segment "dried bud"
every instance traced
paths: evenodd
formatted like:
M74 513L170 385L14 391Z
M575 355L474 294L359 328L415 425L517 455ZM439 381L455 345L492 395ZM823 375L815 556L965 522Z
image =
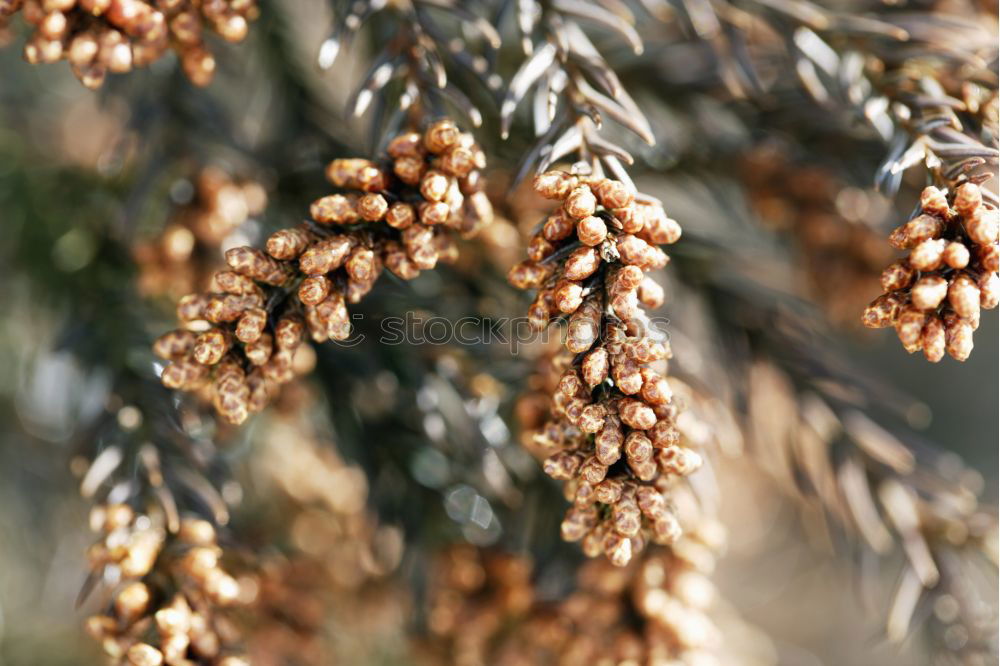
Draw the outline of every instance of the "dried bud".
M909 287L915 277L915 272L905 261L897 261L884 270L881 277L881 281L882 287L885 292L895 291Z
M587 246L596 246L602 243L606 238L608 233L607 226L601 218L594 216L590 216L582 219L576 224L576 230L577 236L581 243Z
M164 661L163 655L159 650L148 644L144 643L137 643L128 648L127 655L128 663L133 666L161 666Z
M268 315L264 309L260 308L250 308L245 311L238 321L236 329L236 336L241 342L248 343L252 343L260 338L267 323Z
M940 361L944 356L946 349L946 336L944 324L939 317L933 316L928 319L921 332L921 344L924 354L928 361L936 363Z
M359 209L359 199L357 195L347 195L335 194L322 197L314 202L310 208L310 214L313 220L323 225L342 224L349 224L357 222L361 216ZM292 258L277 255L268 245L268 252L277 258ZM302 250L295 255L300 254Z
M194 332L182 329L171 331L161 336L154 342L153 349L154 353L160 358L168 360L181 358L187 355L192 349L195 343L197 336Z
M652 428L656 422L656 416L652 409L644 403L638 400L627 398L622 400L619 406L619 414L623 422L633 428L640 430L646 430Z
M911 353L920 349L920 336L924 325L927 319L927 315L923 312L910 305L901 309L899 313L895 324L898 337L907 351Z
M980 305L980 296L979 289L974 280L966 274L959 274L953 278L946 288L949 303L958 315L964 318L978 317Z
M232 343L228 333L218 328L213 328L200 335L196 340L193 349L193 356L196 361L204 365L215 365L220 361L229 349Z
M307 305L317 305L324 300L329 294L332 287L332 283L328 278L323 275L318 275L305 278L300 285L298 292L299 301Z
M578 186L572 190L565 200L563 208L567 215L574 220L580 220L591 216L596 212L597 200L590 188L586 186Z
M651 459L653 452L653 448L651 440L644 434L637 431L632 431L625 439L625 453L631 462L643 462Z
M290 274L290 268L280 263L260 250L249 247L237 247L226 252L226 261L234 271L258 281L273 285L281 285L287 280Z
M884 294L875 299L865 310L862 317L862 324L868 328L885 328L893 325L897 317L902 305L902 299L898 294Z
M920 197L921 210L926 213L945 219L949 216L949 208L945 192L933 186L929 186L922 191Z
M619 181L605 178L592 187L594 193L602 206L609 209L621 208L630 205L634 200L634 195L625 184Z
M979 208L965 220L965 228L970 240L979 245L995 245L998 241L998 235L1000 235L1000 210Z
M946 345L946 350L948 354L958 361L964 361L968 359L973 348L973 338L974 330L971 324L959 317L954 313L947 313L944 318Z
M387 152L389 156L395 159L403 157L411 157L423 159L425 153L422 136L416 132L405 132L391 139L387 147Z
M944 223L936 216L924 214L915 218L893 231L889 240L890 244L897 249L909 249L926 240L938 238L944 230Z
M957 212L964 217L969 218L973 216L977 210L982 204L982 194L979 186L969 182L966 182L956 188L955 193L954 207Z
M542 234L545 239L552 242L556 242L567 238L572 234L575 227L575 223L573 219L562 213L556 213L548 217L542 228Z
M358 213L363 220L370 222L376 222L384 218L387 213L389 208L388 203L381 194L373 193L362 195L358 200L357 207Z
M430 170L424 174L420 182L420 191L424 198L430 201L437 202L443 202L450 186L449 178L442 172L435 170Z
M935 270L941 266L943 259L946 245L946 241L942 240L924 240L914 247L909 257L909 263L915 269L920 271L927 272Z
M438 121L433 124L425 131L423 140L425 148L433 153L437 154L442 153L458 143L460 133L458 129L452 121L446 119Z
M603 383L607 379L609 370L609 357L607 352L602 346L589 352L582 361L581 370L584 381L591 388Z
M597 251L591 247L581 247L572 253L567 259L563 267L563 275L566 280L582 280L594 274L601 265L601 259Z
M948 294L948 282L939 276L935 275L929 275L921 278L914 284L910 292L911 296L911 301L914 307L920 310L929 310L936 309Z
M416 214L412 205L400 202L392 204L387 212L385 220L388 225L397 229L404 229L410 226L416 219Z
M567 451L559 451L545 460L543 467L546 474L555 479L563 480L567 480L574 477L582 461L579 457L572 453Z
M336 269L341 265L354 244L348 236L335 236L313 244L299 257L299 270L306 275L322 275Z
M536 192L544 198L556 200L562 200L566 198L573 189L577 186L578 178L569 173L562 171L550 171L537 175L534 180L533 187Z

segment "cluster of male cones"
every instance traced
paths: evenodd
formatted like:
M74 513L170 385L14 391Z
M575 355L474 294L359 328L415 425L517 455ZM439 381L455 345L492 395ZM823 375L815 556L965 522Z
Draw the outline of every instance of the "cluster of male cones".
M91 528L102 535L88 553L93 576L105 581L116 581L108 611L87 618L85 630L101 644L104 652L119 663L135 666L246 666L250 664L238 649L241 636L225 614L225 608L242 604L244 595L239 581L222 569L220 562L222 552L217 543L214 526L201 519L182 519L176 533L169 533L158 516L137 513L126 504L97 505L91 512Z
M967 181L950 192L931 186L922 191L918 215L892 232L888 242L895 248L909 251L909 255L886 268L881 277L883 293L864 310L863 323L870 328L894 327L904 348L911 353L921 350L929 361L938 362L947 354L960 361L966 361L973 348L973 334L979 325L981 309L996 308L1000 295L998 234L1000 211L984 203L980 186Z
M422 646L422 664L461 666L528 666L538 664L556 664L560 666L588 666L592 664L661 664L665 666L718 666L735 661L723 646L722 630L713 614L717 592L710 578L726 534L719 523L707 519L682 537L671 549L648 549L623 568L615 567L606 560L590 560L579 568L573 591L561 600L546 600L529 557L499 551L479 550L467 545L450 547L438 555L432 568L427 617L428 638ZM741 642L734 631L733 646Z
M643 308L656 308L663 304L664 291L646 272L665 266L669 258L658 246L677 241L682 231L656 201L638 198L622 181L584 177L561 171L550 171L537 176L533 188L543 197L562 202L528 244L529 259L511 268L508 278L514 286L539 292L529 310L529 320L541 330L560 317L567 317L564 352L543 359L533 390L520 401L518 412L528 448L543 461L546 474L565 482L565 494L572 503L561 526L563 539L582 542L583 551L590 557L603 553L617 566L624 566L650 542L665 544L676 541L681 528L669 505L669 487L701 465L700 455L682 445L676 425L677 410L665 372L671 349L663 334L652 327Z
M75 76L87 87L93 89L102 87L108 73L123 73L149 65L171 51L176 52L186 75L197 86L206 86L212 81L216 66L214 57L204 42L204 34L210 30L228 42L241 42L248 34L248 24L259 14L254 0L0 0L0 28L19 12L34 29L24 48L24 59L33 64L68 61Z
M186 295L180 300L177 313L184 327L167 333L155 342L154 353L170 362L160 376L165 387L189 391L205 390L221 417L237 425L272 401L280 385L295 378L295 353L308 335L315 343L346 340L352 333L347 303L357 303L371 290L384 268L405 281L459 256L455 237L472 235L492 218L492 208L482 188L479 169L485 166L485 157L470 135L463 133L448 119L432 123L423 133L406 131L389 142L387 158L382 164L363 159L336 159L327 167L327 178L343 192L325 196L311 204L311 221L272 233L264 250L240 246L225 253L230 270L215 273L209 292Z

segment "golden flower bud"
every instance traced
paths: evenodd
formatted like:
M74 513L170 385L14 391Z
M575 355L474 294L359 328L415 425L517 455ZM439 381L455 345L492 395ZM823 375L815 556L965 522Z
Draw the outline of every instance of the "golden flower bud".
M426 149L435 154L442 153L458 143L459 139L459 131L455 124L450 120L444 119L434 123L424 132L424 145Z
M538 194L547 199L562 200L566 198L573 189L577 186L579 179L575 176L567 172L554 170L543 173L535 176L533 184L533 188Z
M563 277L568 280L583 280L595 273L601 264L601 258L597 251L591 247L580 247L568 256L563 266Z
M949 213L949 208L945 192L933 186L928 186L921 192L920 199L921 210L926 213L946 219Z
M634 200L634 195L625 184L620 181L605 178L590 186L602 206L609 209L622 208L631 204Z
M929 310L936 309L948 294L948 282L943 278L937 275L926 275L918 280L913 286L910 291L912 306L920 310Z
M965 228L971 240L979 245L995 245L998 241L998 234L1000 234L1000 210L994 209L977 208L974 213L970 214L965 221Z
M576 225L576 231L578 239L585 245L593 247L598 245L604 241L607 236L608 231L605 223L601 218L594 216L589 216L579 220Z
M958 361L964 361L968 359L974 346L973 339L974 330L971 324L954 313L947 313L944 317L946 348L947 353Z
M962 216L967 218L972 217L977 210L982 204L982 194L979 186L969 181L958 186L955 191L954 208Z
M198 336L195 342L192 353L195 360L204 365L214 365L219 362L232 345L231 339L227 332L217 328L212 328Z
M397 229L404 229L410 226L417 218L412 205L400 202L391 205L386 215L385 221L390 226Z
M590 188L584 185L574 188L566 198L563 208L567 215L574 220L579 220L594 215L597 205L597 200Z
M161 666L164 661L163 655L157 648L145 643L136 643L129 648L126 655L128 662L131 666Z
M566 513L560 527L560 531L563 539L570 542L578 541L594 528L598 521L597 511L592 508L582 509L575 507L571 507Z
M245 343L252 343L259 339L263 333L268 320L268 315L267 311L261 308L250 308L245 310L238 321L235 334L237 339Z
M395 159L403 157L410 157L423 158L425 154L422 138L420 134L416 132L405 132L402 134L398 135L391 140L387 147L387 152L389 156Z
M133 582L128 584L117 593L114 603L116 615L129 625L147 612L151 598L150 589L142 582Z
M560 451L545 459L543 466L544 472L551 477L558 480L567 480L574 477L582 462L581 458L572 452L566 451Z
M626 455L631 462L643 462L652 458L653 452L653 448L651 440L644 434L638 431L633 431L628 434L625 439L624 450Z
M948 301L957 314L964 318L978 317L980 305L980 296L979 289L975 281L969 276L965 274L959 274L952 278L946 288Z
M887 292L903 289L909 286L912 282L915 276L915 272L905 261L897 261L886 268L882 273L881 278L882 289Z
M890 244L897 249L909 249L926 240L938 238L944 230L944 223L937 216L922 214L893 231L889 239Z
M967 266L971 257L970 253L966 245L960 242L949 242L945 247L942 257L945 264L954 269L962 269Z
M613 565L619 567L624 567L631 561L632 555L632 543L628 537L615 533L610 533L605 536L602 546L605 554Z
M267 332L263 332L254 340L246 343L244 347L244 353L248 361L255 366L261 366L268 362L272 355L273 351L273 339L271 334Z
M625 357L620 357L612 362L612 370L611 374L618 390L627 395L633 395L639 392L642 388L643 382L640 364L633 359Z
M862 324L868 328L884 328L893 325L896 319L904 299L897 294L891 294L884 294L875 299L865 310L862 317Z
M359 198L357 206L358 212L361 218L369 222L375 222L384 218L389 208L388 203L384 197L380 194L374 193L368 193Z
M186 356L192 349L195 343L197 336L193 331L181 329L168 332L161 336L154 342L153 347L154 354L163 359L177 359Z
M906 306L900 310L895 323L897 334L905 349L911 353L920 349L920 337L922 330L927 318L927 314L912 306Z
M350 224L358 221L361 216L359 209L359 197L354 194L343 195L339 193L322 197L313 202L310 207L310 214L313 220L322 224ZM267 251L277 258L291 258L293 257L280 256L271 251L270 244ZM304 247L294 255L301 254Z
M920 242L913 247L908 259L909 263L914 269L925 272L932 271L940 267L943 260L946 245L946 241L939 239L929 239Z
M924 353L927 360L935 363L940 361L944 356L946 349L946 338L945 327L942 321L939 317L933 316L928 318L921 332L921 345Z
M622 400L619 406L619 414L623 422L633 428L640 430L647 430L651 428L655 425L657 419L655 414L651 408L643 402L633 399L627 398Z

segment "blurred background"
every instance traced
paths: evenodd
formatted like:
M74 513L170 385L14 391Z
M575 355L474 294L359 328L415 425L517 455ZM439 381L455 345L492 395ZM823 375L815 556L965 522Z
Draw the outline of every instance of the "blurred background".
M520 444L514 406L544 345L529 345L514 356L505 344L379 347L374 334L358 347L321 347L297 364L302 376L288 396L241 430L214 424L200 408L159 391L150 342L173 325L175 299L203 284L229 247L259 242L275 229L298 223L313 200L327 192L322 167L333 157L373 154L383 132L374 111L354 118L343 111L378 46L398 29L392 16L377 16L327 71L315 63L335 22L334 7L320 0L263 2L242 43L211 42L217 65L211 87L192 86L173 55L87 91L64 63L31 66L21 56L32 29L16 17L4 31L0 51L0 411L0 665L103 664L101 645L85 636L84 620L107 601L98 593L81 594L89 575L87 469L109 442L140 448L149 436L126 408L167 404L193 445L152 442L180 468L189 463L214 485L225 510L219 534L244 568L270 572L255 583L259 608L292 607L293 623L266 612L240 617L255 663L452 663L427 608L434 598L434 554L459 542L532 560L534 595L544 601L564 597L583 556L557 538L563 499ZM770 91L759 97L729 94L712 45L666 21L643 24L644 55L621 54L613 39L598 41L649 119L658 142L653 148L608 130L638 157L633 176L685 229L663 277L677 374L706 433L719 518L730 534L713 576L724 615L742 618L729 636L746 644L747 663L855 665L996 663L996 527L983 528L993 566L972 563L957 579L987 593L971 630L954 610L961 592L928 593L901 628L894 596L910 565L905 548L872 552L871 541L804 487L802 469L859 460L871 486L896 477L930 506L959 505L972 524L995 515L998 487L997 314L985 312L971 359L931 364L904 352L892 332L861 329L860 310L879 293L878 273L896 256L883 238L908 218L925 175L908 171L894 196L875 192L871 176L887 150L881 138L785 83L767 35L751 43ZM461 261L408 282L384 279L357 309L373 332L381 316L411 311L450 318L518 316L528 301L504 282L545 208L522 186L505 192L532 138L522 117L509 140L500 141L495 112L500 92L485 87L471 93L485 120L474 132L489 157L490 192L499 218L477 238L463 242ZM797 443L820 404L834 404L849 429L818 453ZM965 570L965 537L955 537L953 521L940 529L956 572ZM501 48L495 67L508 81L520 58L514 46ZM988 635L975 661L964 657L978 630ZM938 556L937 533L922 533Z

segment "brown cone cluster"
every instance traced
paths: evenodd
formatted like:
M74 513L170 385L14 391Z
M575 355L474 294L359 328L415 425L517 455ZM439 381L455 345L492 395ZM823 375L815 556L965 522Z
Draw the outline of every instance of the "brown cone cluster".
M471 235L492 218L492 208L481 188L479 171L485 158L470 135L461 133L451 120L432 123L424 133L406 132L390 141L385 165L362 159L336 159L327 167L327 177L344 192L325 196L311 204L311 221L272 233L264 250L248 247L233 248L225 254L230 270L215 273L209 292L186 295L179 301L178 316L185 327L163 335L154 346L156 355L171 361L160 376L165 386L189 392L207 387L219 415L237 425L269 403L280 385L294 379L294 354L307 335L315 342L347 339L352 333L347 303L357 303L370 291L385 268L406 281L458 256L455 234Z
M465 666L581 666L595 664L651 664L705 666L739 663L722 645L722 633L712 614L717 591L709 576L714 570L716 554L725 538L723 527L713 521L691 530L669 549L649 549L624 568L615 567L605 560L589 561L578 570L574 590L558 601L542 601L533 581L531 563L524 557L477 550L464 545L447 550L434 566L428 616L431 662Z
M227 237L249 219L262 213L267 205L267 192L258 182L251 180L236 180L219 167L206 167L199 172L194 180L194 195L191 201L179 208L159 234L134 246L133 255L139 270L138 285L141 292L148 296L166 294L175 299L204 287L208 284L214 271L222 264L221 245Z
M368 487L364 471L339 456L335 442L321 436L308 415L315 397L301 381L284 390L274 410L259 425L264 429L259 438L264 448L250 460L255 478L275 483L275 491L268 494L268 505L275 510L259 520L277 519L283 523L272 527L281 535L282 553L271 552L259 562L259 592L253 606L252 627L247 633L247 650L254 666L285 666L289 664L369 664L386 643L398 642L407 620L407 594L392 583L390 575L402 557L403 539L400 529L380 524L368 506Z
M101 580L118 580L107 612L89 617L86 623L87 632L97 640L113 663L134 666L247 666L249 662L233 650L241 637L220 610L241 603L241 584L220 567L221 550L217 544L215 530L206 520L183 519L177 534L169 536L154 516L137 514L125 504L110 504L96 507L91 514L91 527L103 536L89 551L91 570Z
M477 666L495 663L495 641L506 626L523 621L530 613L535 601L531 561L526 557L503 552L481 550L467 544L452 545L436 555L430 571L430 588L428 593L427 628L432 638L428 647L438 661L456 666Z
M207 86L213 78L216 63L204 40L206 32L212 32L229 42L239 42L247 35L249 22L256 18L258 10L254 0L0 0L0 28L18 12L35 29L24 48L24 58L32 64L68 61L75 76L88 88L95 89L102 85L108 73L123 73L149 65L170 50L176 53L188 78L197 86Z
M563 201L559 210L550 216L529 244L529 260L512 268L508 280L518 288L539 290L528 317L538 329L544 329L554 317L568 316L564 354L546 360L533 391L520 402L519 413L528 448L544 461L545 473L566 483L565 494L572 504L561 527L563 539L582 542L584 552L592 557L604 552L616 566L623 566L650 541L667 544L679 537L680 527L666 497L672 483L701 466L701 456L681 445L670 386L661 371L671 354L668 342L649 327L642 307L658 308L664 300L663 289L644 273L667 264L668 257L657 245L677 241L681 228L655 203L639 202L623 183L607 179L586 179L555 170L536 177L535 190L544 197Z
M998 234L1000 211L984 203L980 186L967 181L950 192L928 186L921 194L919 214L892 232L889 241L894 248L910 251L907 257L892 264L883 271L881 281L885 293L873 301L864 312L862 322L869 328L894 327L905 349L911 353L921 350L929 361L938 362L947 354L960 361L967 360L973 348L973 334L979 325L981 309L996 308L1000 295Z

